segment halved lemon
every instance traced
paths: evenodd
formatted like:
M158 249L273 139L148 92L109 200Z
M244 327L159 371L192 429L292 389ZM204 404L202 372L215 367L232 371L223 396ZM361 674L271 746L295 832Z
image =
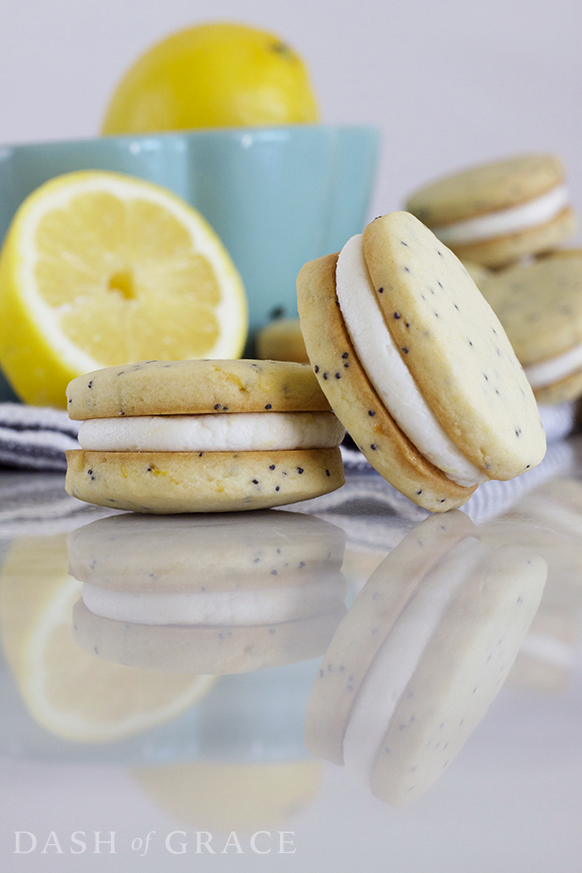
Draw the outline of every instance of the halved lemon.
M72 608L80 596L81 584L67 573L68 560L66 538L64 535L52 538L26 538L14 542L6 558L0 577L0 637L8 663L29 713L40 726L58 737L81 743L101 743L115 741L167 722L181 714L203 696L215 681L215 677L202 675L181 675L114 664L87 653L76 646L72 634Z
M165 188L122 174L88 171L61 175L40 187L22 204L13 221L0 256L0 366L18 394L28 403L65 408L65 389L71 378L104 367L150 359L235 358L241 355L247 332L247 302L242 282L222 242L200 214Z

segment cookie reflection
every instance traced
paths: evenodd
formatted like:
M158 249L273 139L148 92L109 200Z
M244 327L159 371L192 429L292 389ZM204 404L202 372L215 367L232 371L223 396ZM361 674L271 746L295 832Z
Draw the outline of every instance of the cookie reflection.
M322 662L307 707L305 734L306 746L315 755L344 766L367 785L378 798L391 805L405 806L423 795L445 770L484 716L506 678L539 605L547 574L547 563L531 549L510 545L495 547L480 541L478 528L460 511L430 517L414 528L375 570L336 632Z
M104 519L73 532L68 539L71 574L83 582L82 599L75 606L73 616L74 637L79 646L103 658L120 663L186 673L221 674L243 673L307 660L322 655L345 611L346 583L341 573L345 536L342 530L313 516L283 511L265 511L245 515L195 516L145 518L127 515Z
M576 660L576 648L580 633L582 606L582 483L570 477L555 476L518 501L501 517L482 526L480 532L483 541L494 544L511 543L533 549L547 561L548 576L541 604L510 674L509 681L513 686L543 694L564 692L571 683Z

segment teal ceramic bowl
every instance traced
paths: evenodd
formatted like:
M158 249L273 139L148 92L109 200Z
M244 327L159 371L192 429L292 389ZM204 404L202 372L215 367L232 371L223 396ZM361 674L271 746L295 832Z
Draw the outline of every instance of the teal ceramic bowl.
M276 317L296 315L296 274L306 261L339 250L351 235L361 232L366 222L379 154L379 130L368 126L298 125L290 127L223 129L150 135L146 134L85 140L0 147L0 240L4 236L19 205L35 189L50 178L75 170L98 169L126 173L167 187L200 211L218 233L242 276L248 297L251 339L258 329Z

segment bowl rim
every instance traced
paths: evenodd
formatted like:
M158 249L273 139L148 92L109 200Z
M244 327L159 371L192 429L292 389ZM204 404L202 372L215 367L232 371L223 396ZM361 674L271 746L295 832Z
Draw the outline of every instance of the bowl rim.
M169 143L176 141L225 138L240 142L246 147L256 142L283 140L287 141L293 136L311 136L315 132L321 135L363 135L376 140L380 139L382 130L377 123L312 123L285 125L234 127L219 127L157 132L132 133L120 135L101 135L68 139L50 139L28 142L0 143L0 159L5 159L8 152L26 151L38 149L49 151L60 147L77 148L88 148L97 144L101 147L115 148L134 143L145 144L157 141Z

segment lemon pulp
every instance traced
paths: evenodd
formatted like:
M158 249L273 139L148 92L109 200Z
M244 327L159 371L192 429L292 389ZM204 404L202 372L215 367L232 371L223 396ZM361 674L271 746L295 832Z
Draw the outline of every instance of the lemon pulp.
M4 315L0 328L0 363L14 388L26 402L65 407L65 387L73 377L102 367L150 359L231 358L240 357L247 332L247 303L242 283L227 252L213 230L197 212L162 187L120 174L93 171L63 175L43 185L24 202L14 219L0 257L0 302Z

